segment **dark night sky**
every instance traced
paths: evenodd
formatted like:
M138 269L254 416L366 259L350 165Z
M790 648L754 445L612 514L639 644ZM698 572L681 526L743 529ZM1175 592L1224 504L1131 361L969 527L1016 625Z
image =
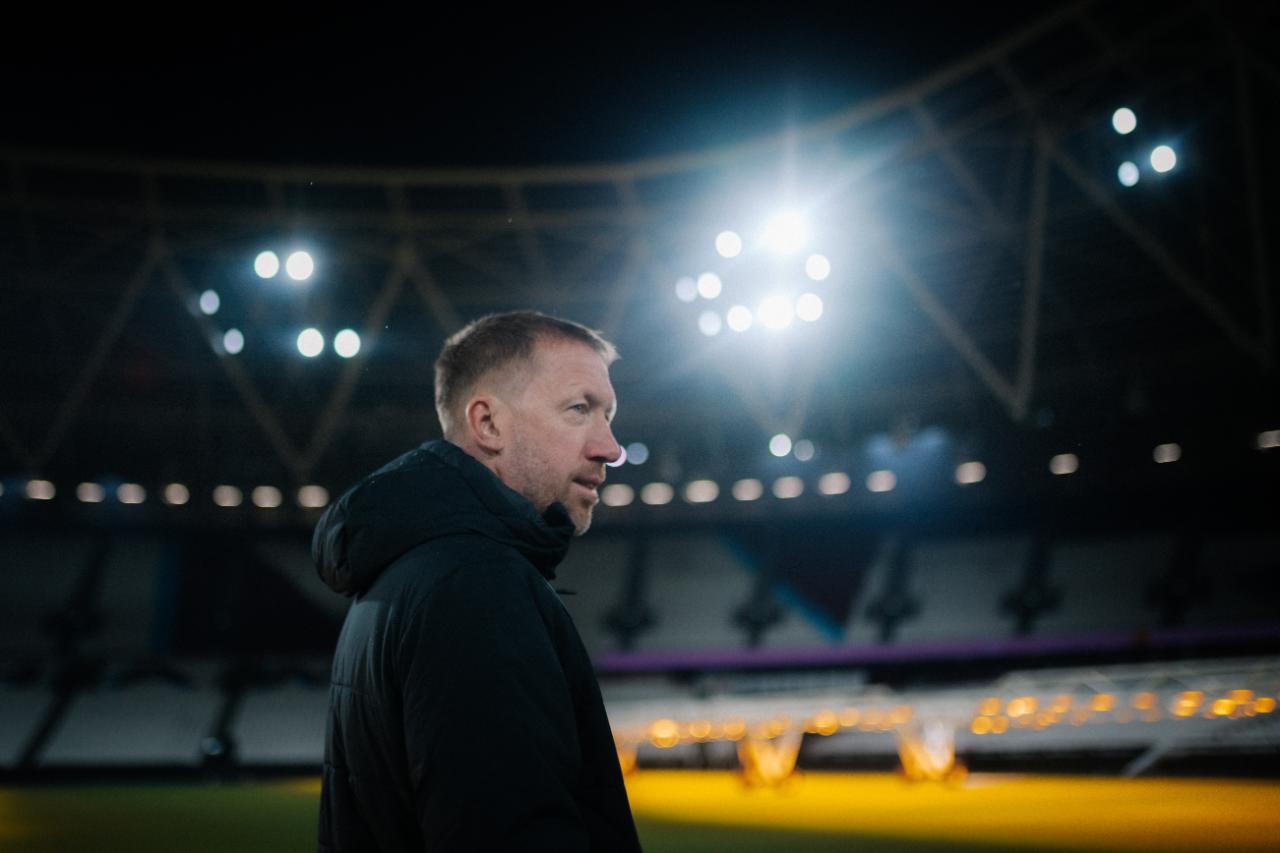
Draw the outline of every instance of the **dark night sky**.
M927 73L1045 14L1047 6L963 5L911 1L826 11L771 6L769 12L710 6L675 13L648 8L604 18L509 18L495 11L487 19L381 18L316 32L286 21L218 31L190 26L156 34L150 20L131 37L119 26L110 38L24 43L0 60L10 96L0 144L67 150L232 160L387 165L503 165L625 160L733 142L823 115Z

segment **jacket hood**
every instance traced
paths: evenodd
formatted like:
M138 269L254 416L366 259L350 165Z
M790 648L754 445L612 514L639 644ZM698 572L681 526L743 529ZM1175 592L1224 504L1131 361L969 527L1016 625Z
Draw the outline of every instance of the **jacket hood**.
M555 577L554 569L566 554L575 529L563 504L553 503L541 516L530 502L500 481L490 470L455 445L439 439L431 441L395 459L351 488L326 510L317 525L312 539L312 557L321 578L332 590L350 596L364 592L390 563L412 548L433 539L461 533L476 533L515 548L549 580Z

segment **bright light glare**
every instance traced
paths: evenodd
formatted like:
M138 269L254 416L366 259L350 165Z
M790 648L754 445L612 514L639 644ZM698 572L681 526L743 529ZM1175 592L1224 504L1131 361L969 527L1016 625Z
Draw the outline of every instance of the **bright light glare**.
M1280 447L1280 430L1269 430L1260 433L1257 437L1257 447L1261 450L1271 449Z
M144 502L146 495L145 489L141 485L134 483L122 483L117 489L116 494L119 501L124 504L136 505Z
M1130 161L1125 161L1118 167L1117 174L1118 179L1121 184L1126 187L1131 187L1136 185L1140 179L1140 171L1137 165Z
M56 494L56 490L54 484L50 481L39 479L34 479L26 482L25 493L27 498L31 500L52 500Z
M773 217L765 226L764 241L769 248L779 254L792 254L804 246L808 238L808 227L803 217L796 211L785 211Z
M697 297L697 287L696 282L692 277L684 276L677 280L675 287L675 292L678 299L682 302L693 302Z
M311 277L314 271L314 261L311 255L305 251L295 251L288 256L285 263L286 272L294 281L304 281Z
M743 479L735 482L732 487L731 492L734 499L743 502L753 501L759 499L763 493L763 485L759 479Z
M601 492L601 501L607 506L616 507L629 505L634 501L635 495L634 490L631 486L624 484L612 484L605 487Z
M632 442L626 446L626 453L628 461L635 465L640 465L645 463L649 457L649 450L645 444L641 442Z
M735 232L727 230L719 233L715 239L715 246L718 253L725 258L733 258L739 255L742 249L742 241L740 236Z
M252 496L252 501L254 505L260 508L277 508L282 504L283 498L279 489L273 486L264 485L253 488Z
M816 450L814 443L807 439L802 439L794 443L794 454L796 459L800 461L805 462L812 460L815 454Z
M237 355L243 350L245 342L244 335L237 329L233 328L226 331L223 336L222 341L225 352L231 355Z
M1172 170L1175 166L1177 162L1177 155L1173 148L1167 145L1161 145L1153 149L1150 156L1151 165L1154 170L1160 173L1166 173Z
M1078 470L1079 464L1078 457L1074 454L1066 453L1055 455L1050 461L1050 469L1053 474L1058 475L1067 475L1073 473Z
M91 482L82 482L77 486L76 493L78 499L84 503L102 503L105 497L105 490L100 484Z
M627 451L625 447L619 446L619 455L614 460L605 462L606 466L615 468L623 466L627 460Z
M228 485L219 485L213 491L213 497L214 503L220 507L227 507L227 508L239 506L243 500L243 495L240 489L234 486Z
M772 491L775 497L782 499L791 499L800 496L804 490L804 484L802 478L795 476L785 476L775 480L772 486Z
M297 501L299 505L305 508L320 508L326 506L329 502L329 493L324 487L317 485L306 485L299 488L297 495Z
M1161 464L1165 464L1175 462L1181 458L1182 452L1180 445L1176 443L1165 443L1155 447L1153 453L1153 458L1156 463Z
M333 344L335 352L341 357L346 358L350 358L359 353L361 346L361 339L358 333L352 329L343 329L336 334Z
M776 457L784 457L790 453L792 449L792 440L788 435L780 433L770 437L769 446L770 453Z
M1112 118L1112 125L1116 132L1122 135L1126 135L1136 129L1137 121L1135 113L1129 108L1125 107L1121 107L1114 112Z
M296 343L299 353L305 357L310 358L316 357L323 351L325 343L323 335L316 328L308 328L299 333Z
M685 500L690 503L707 503L715 500L719 494L718 484L711 480L695 480L686 485L684 493Z
M790 325L795 315L794 307L790 299L786 295L776 294L766 298L761 302L757 311L758 318L762 325L770 329L778 330L783 329Z
M955 480L957 484L964 485L969 485L978 483L985 479L986 473L986 469L983 463L975 461L961 463L955 470Z
M704 298L709 300L717 298L722 291L722 280L714 273L710 272L706 272L698 276L696 287L699 294Z
M164 502L170 505L178 506L187 504L190 498L189 490L184 484L178 483L171 483L165 486L163 494Z
M736 305L729 309L726 316L726 322L730 329L736 332L744 332L750 328L753 320L752 315L750 310L744 306Z
M866 480L866 486L870 492L881 493L891 491L896 487L897 481L896 475L893 471L887 470L879 470L871 473Z
M663 482L654 482L646 485L642 488L640 496L642 502L648 505L664 505L670 503L674 496L674 490L671 485Z
M199 296L199 307L202 313L209 317L214 314L220 309L220 299L218 294L212 290L206 290Z
M817 294L809 293L804 293L797 299L795 307L796 316L803 321L813 322L819 319L822 315L824 308L823 302Z
M830 472L822 476L818 482L818 489L822 494L830 496L839 495L848 492L851 486L851 482L849 476L843 472Z
M722 323L719 313L712 311L705 311L699 316L698 325L699 329L703 335L710 337L719 334L722 328Z
M278 274L280 267L280 262L278 256L273 252L269 251L265 251L258 254L254 262L254 269L257 275L264 279L268 279L272 278Z
M812 254L806 259L805 266L805 271L807 276L814 281L821 281L826 279L830 275L831 267L829 259L825 256L821 254Z

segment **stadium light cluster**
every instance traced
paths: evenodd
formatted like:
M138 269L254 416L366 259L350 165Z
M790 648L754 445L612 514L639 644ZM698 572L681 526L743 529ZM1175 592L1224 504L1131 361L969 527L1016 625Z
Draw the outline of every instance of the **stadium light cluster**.
M283 264L283 269L288 277L297 282L302 282L311 278L315 270L315 262L313 256L305 250L295 250L287 255ZM275 278L279 273L282 267L279 256L273 251L267 250L259 253L255 258L253 266L255 273L264 280Z
M1162 143L1151 148L1145 159L1151 169L1158 174L1168 173L1176 167L1178 160L1177 152L1170 144ZM1119 107L1113 113L1111 119L1112 128L1117 134L1128 137L1138 128L1137 114L1130 107ZM1130 188L1136 186L1142 178L1142 168L1132 159L1127 159L1119 164L1116 173L1117 180L1123 187Z

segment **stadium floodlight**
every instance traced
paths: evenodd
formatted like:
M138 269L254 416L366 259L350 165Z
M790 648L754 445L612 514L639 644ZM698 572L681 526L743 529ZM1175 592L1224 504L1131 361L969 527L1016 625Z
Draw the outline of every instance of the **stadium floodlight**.
M845 472L829 472L821 477L818 482L818 491L824 495L833 496L847 493L851 486L851 480Z
M768 445L770 453L774 456L779 458L784 457L791 453L792 449L792 441L790 437L782 432L771 437Z
M280 262L278 257L273 251L263 251L258 254L254 261L254 268L255 272L260 278L267 279L273 278L278 274L280 267Z
M831 270L831 265L829 259L825 256L821 254L810 254L806 260L805 265L805 273L812 281L823 281L829 277Z
M649 450L645 444L641 442L632 442L626 446L625 451L628 461L634 465L642 465L649 459Z
M222 343L224 351L230 355L237 355L244 349L245 339L243 333L234 327L226 331L222 338Z
M741 502L748 502L758 500L763 494L763 485L760 480L752 478L737 480L731 488L731 492L734 499Z
M815 444L810 439L801 439L795 443L793 450L795 458L803 463L812 460L816 452Z
M1256 443L1259 450L1265 450L1280 447L1280 430L1268 430L1258 434Z
M959 464L955 471L955 482L960 485L970 485L978 483L984 480L986 475L986 467L982 462L974 461L969 461Z
M1153 451L1153 459L1158 464L1166 464L1176 462L1181 458L1182 450L1179 444L1175 443L1164 443L1155 447Z
M296 342L297 349L302 356L309 358L313 358L317 356L323 351L325 343L323 334L311 326L298 334Z
M329 502L329 495L328 490L321 486L312 484L299 487L297 494L297 502L301 507L313 509L325 507Z
M624 484L613 484L605 486L601 493L601 500L606 506L617 507L630 505L635 500L635 492L631 486Z
M789 326L796 315L794 306L790 298L782 294L774 294L762 300L757 311L757 316L762 325L773 330L780 330Z
M706 503L714 501L719 496L719 486L714 480L694 480L685 485L684 498L688 503Z
M220 298L217 292L211 289L202 292L199 298L198 303L201 312L207 316L211 316L219 310L220 306Z
M136 483L122 483L116 490L117 499L123 504L136 505L145 502L146 494L144 487Z
M643 503L654 506L669 504L674 497L674 489L670 484L663 482L653 482L644 486L641 490L640 496Z
M764 243L774 252L783 255L792 254L802 248L808 241L808 224L800 213L794 210L786 210L775 215L767 223L764 230Z
M882 493L891 491L896 487L897 481L896 474L890 470L877 470L868 475L866 482L866 486L868 490L874 493Z
M753 320L751 310L741 305L735 305L729 309L726 315L726 322L730 329L736 332L744 332L751 327Z
M226 508L237 507L243 502L243 494L241 490L235 486L223 484L216 487L213 491L213 498L214 502L217 506Z
M84 503L101 503L105 498L105 491L102 485L92 482L83 482L77 485L76 492L77 498Z
M824 309L823 301L816 293L805 293L797 298L795 306L796 316L804 322L815 322L822 316Z
M1137 120L1136 115L1133 110L1127 107L1121 107L1114 111L1112 118L1112 125L1117 134L1126 135L1134 131L1137 125Z
M699 329L704 336L712 337L719 334L722 328L722 321L720 315L714 311L705 311L699 316L698 323Z
M1068 475L1077 471L1079 466L1079 459L1075 454L1069 453L1057 454L1051 458L1049 467L1052 473L1056 475Z
M1117 177L1122 186L1127 187L1135 186L1140 181L1140 171L1137 165L1130 161L1125 161L1118 166Z
M261 508L279 508L284 500L281 492L277 487L266 485L262 485L254 488L251 494L252 501L255 506Z
M46 501L51 500L56 496L56 489L54 485L51 481L40 479L32 479L27 482L25 488L25 495L30 500Z
M692 302L698 297L696 280L688 275L677 279L675 286L675 291L677 298L682 302Z
M358 354L361 348L361 337L355 330L347 328L340 331L335 335L333 343L335 352L342 358L351 358Z
M188 488L184 484L178 483L171 483L166 485L163 494L163 498L166 503L173 506L179 506L187 504L190 498L190 493Z
M300 250L290 254L286 260L285 265L286 272L291 279L301 282L311 278L315 268L314 260L308 252Z
M706 299L711 300L717 298L722 292L722 282L718 275L712 272L704 272L696 279L696 288L699 295Z
M794 476L784 476L775 480L772 486L772 492L776 498L787 500L798 497L804 492L804 482L800 477Z
M1172 170L1176 165L1177 161L1177 157L1176 153L1172 147L1168 145L1160 145L1153 149L1150 155L1150 162L1153 169L1159 173L1166 173Z
M719 255L725 258L733 258L739 255L742 249L742 241L740 236L735 232L730 230L726 230L719 233L715 239L715 247Z

